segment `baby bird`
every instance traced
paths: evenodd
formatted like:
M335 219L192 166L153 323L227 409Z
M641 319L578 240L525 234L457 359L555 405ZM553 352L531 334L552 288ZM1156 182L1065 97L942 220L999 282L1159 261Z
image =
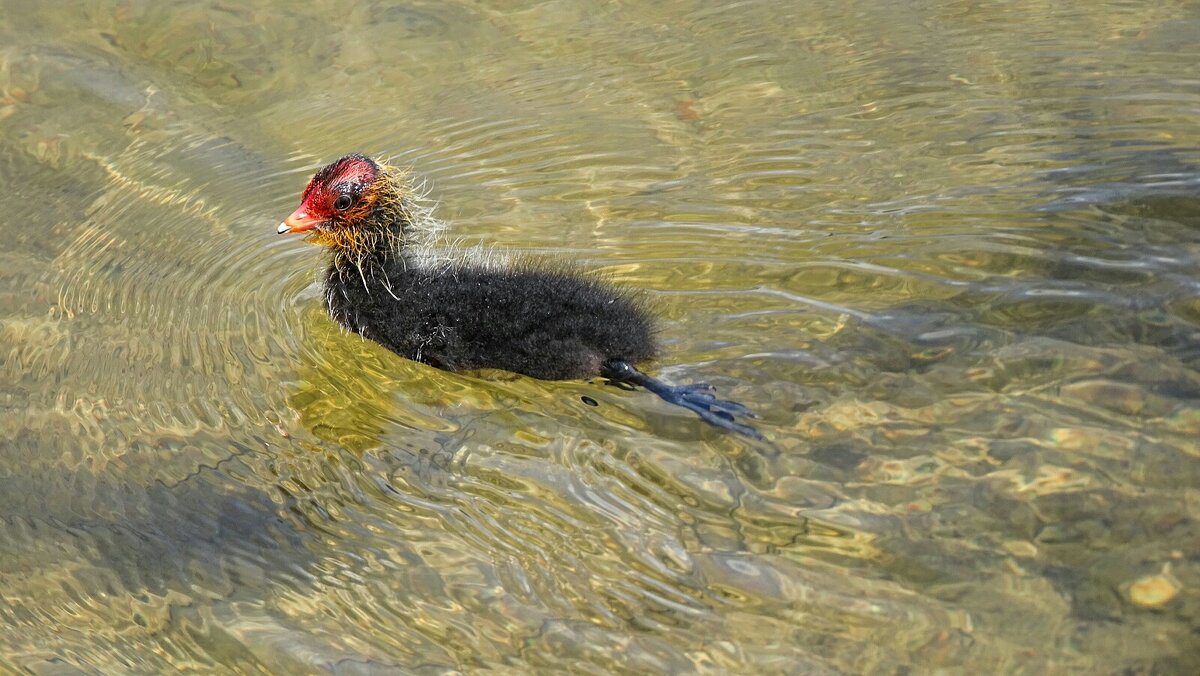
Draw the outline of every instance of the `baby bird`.
M643 387L669 402L690 409L715 426L759 439L757 430L734 419L753 414L742 405L714 397L708 384L672 386L642 373L634 366L653 359L657 352L653 322L645 307L628 293L568 265L558 263L473 261L469 257L438 259L423 243L436 222L417 202L405 174L361 154L349 154L318 170L303 191L300 206L278 226L278 233L305 233L308 242L328 247L330 254L324 285L326 307L331 317L346 329L378 343L401 356L449 371L498 369L546 380L586 379L599 376L618 383Z

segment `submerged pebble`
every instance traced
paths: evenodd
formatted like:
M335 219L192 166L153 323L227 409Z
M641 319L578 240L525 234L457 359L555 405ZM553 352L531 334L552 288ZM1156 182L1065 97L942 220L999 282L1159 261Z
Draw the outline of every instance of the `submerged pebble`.
M1145 608L1157 608L1168 604L1178 596L1182 588L1181 584L1167 571L1161 573L1142 577L1129 584L1126 590L1127 599L1135 605Z

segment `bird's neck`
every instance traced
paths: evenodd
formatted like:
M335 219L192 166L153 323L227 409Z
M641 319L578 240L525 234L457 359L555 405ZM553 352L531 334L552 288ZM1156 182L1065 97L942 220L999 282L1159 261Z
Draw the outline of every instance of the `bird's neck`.
M402 257L412 225L409 215L400 198L391 199L386 197L379 200L374 207L368 223L356 229L353 236L331 248L331 271L354 271L355 276L371 269L387 267Z
M396 297L393 287L393 277L397 269L405 269L403 265L397 266L403 255L399 246L378 246L367 250L333 249L325 275L324 290L326 308L334 319L349 330L361 333L365 330L360 323L360 313L389 295Z

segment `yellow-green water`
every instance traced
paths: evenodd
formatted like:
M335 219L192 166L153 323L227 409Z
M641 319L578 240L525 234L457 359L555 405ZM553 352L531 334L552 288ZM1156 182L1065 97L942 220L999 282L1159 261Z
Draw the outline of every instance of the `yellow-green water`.
M499 671L786 673L1063 672L1196 673L1200 664L1200 6L1193 2L852 2L592 2L226 3L162 2L0 3L0 668L38 673ZM351 150L387 155L426 178L452 239L582 262L650 295L667 352L655 372L673 382L708 381L760 413L765 444L721 433L647 395L594 384L468 379L405 361L333 327L319 306L319 251L273 233L315 166Z

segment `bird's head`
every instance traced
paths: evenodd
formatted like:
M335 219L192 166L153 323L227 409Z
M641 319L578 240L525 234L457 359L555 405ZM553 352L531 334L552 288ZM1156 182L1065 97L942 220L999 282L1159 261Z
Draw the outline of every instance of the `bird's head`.
M362 250L365 245L388 240L389 231L398 225L388 206L398 202L400 197L387 167L364 155L349 154L321 168L312 178L302 193L300 206L278 226L277 233L305 233L308 242L352 251Z

